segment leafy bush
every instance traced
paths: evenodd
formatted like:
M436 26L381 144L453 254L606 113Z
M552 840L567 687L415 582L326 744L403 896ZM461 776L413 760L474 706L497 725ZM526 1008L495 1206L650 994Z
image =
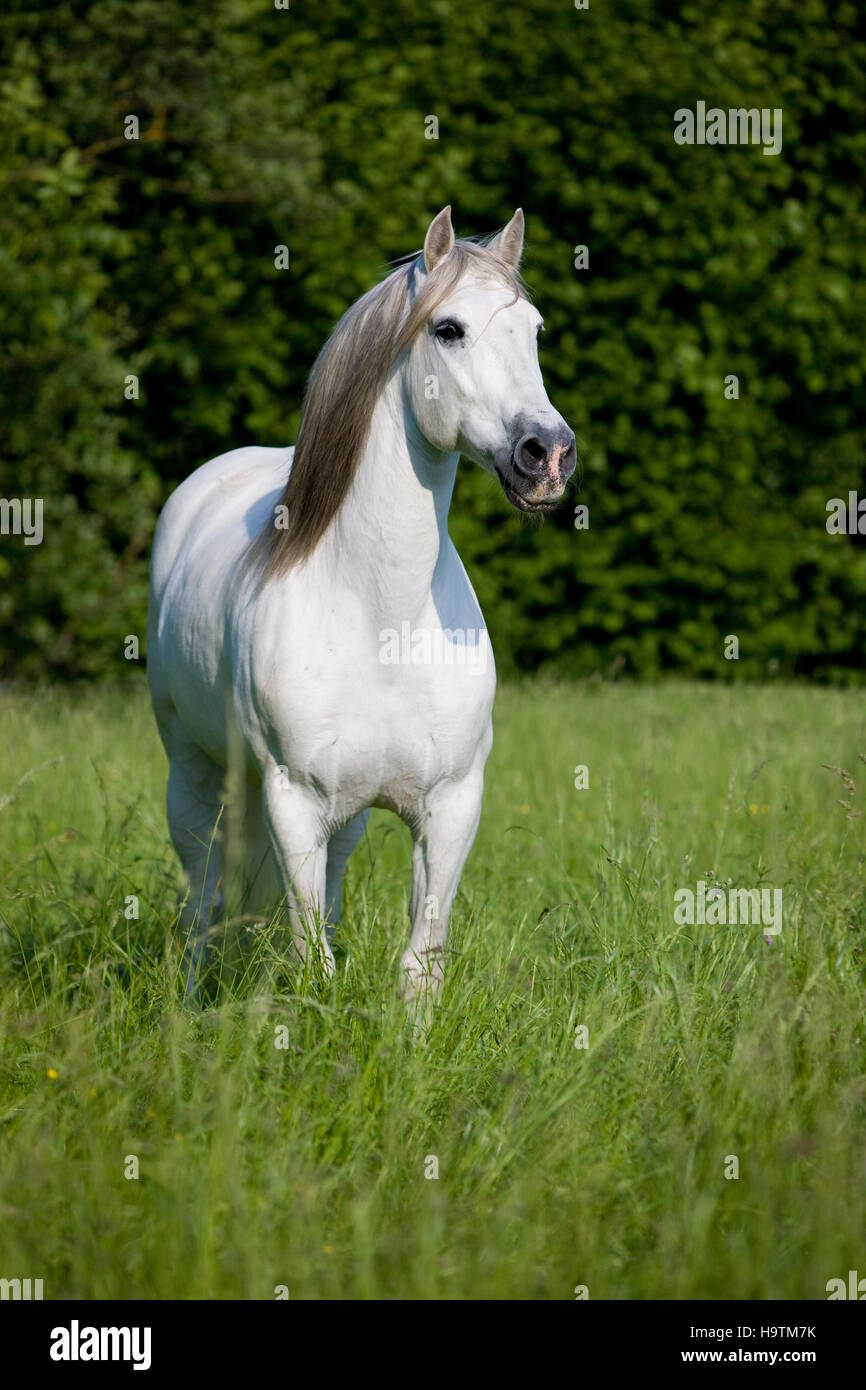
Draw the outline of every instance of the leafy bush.
M650 0L578 11L557 0L515 6L451 0L270 8L259 0L218 0L199 8L173 0L78 0L53 19L11 0L2 24L6 76L0 86L0 278L3 306L0 496L44 498L46 539L38 547L0 536L0 660L5 675L123 673L123 636L144 631L148 538L167 491L209 456L238 444L290 442L306 374L334 319L400 255L420 244L429 216L451 201L459 234L490 231L523 204L529 220L525 272L547 322L541 361L551 396L582 438L583 490L538 532L520 522L487 477L463 465L451 525L487 616L500 668L738 676L803 673L827 680L861 680L866 618L865 539L826 534L826 501L863 486L866 218L859 190L866 146L860 111L866 46L854 4L760 0L723 14ZM680 146L673 141L674 111L696 104L783 109L783 151L770 158L757 146ZM739 636L740 661L724 661L725 635ZM589 506L589 530L573 528L575 503ZM274 246L289 247L290 270L275 270ZM127 115L139 117L140 139L123 138ZM589 268L574 269L575 246L588 246ZM139 400L124 399L129 375L140 378ZM725 377L738 376L739 399L725 399ZM428 114L439 119L439 139L424 137Z

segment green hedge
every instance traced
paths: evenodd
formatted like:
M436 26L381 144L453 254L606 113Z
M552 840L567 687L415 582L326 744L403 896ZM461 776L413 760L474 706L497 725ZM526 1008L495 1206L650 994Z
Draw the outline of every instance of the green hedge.
M459 474L451 526L487 614L500 668L741 676L802 673L826 680L862 680L866 608L866 537L827 535L826 501L865 486L866 242L862 84L866 45L855 5L806 0L713 7L642 2L577 11L565 0L512 3L398 0L387 5L219 0L197 7L176 0L102 0L42 10L8 0L0 26L6 70L0 89L0 285L3 308L0 497L43 497L46 539L38 547L0 536L0 667L4 676L123 674L125 635L144 632L147 552L156 512L170 489L210 455L243 443L279 444L293 439L304 378L334 319L399 256L420 244L429 216L450 201L459 234L491 231L522 204L529 223L524 271L547 322L541 361L551 395L582 440L583 487L541 531L520 522L490 479L466 463ZM679 146L673 139L675 110L708 106L782 108L784 140L777 158L754 146ZM723 659L726 634L740 638L740 661ZM289 245L290 270L274 269L275 245ZM576 502L589 506L589 530L573 528ZM574 246L589 246L589 269L574 269ZM124 139L125 116L139 118L140 140ZM124 380L139 376L140 399L124 400ZM724 379L739 377L739 400L725 399ZM424 138L428 114L439 118L439 140Z

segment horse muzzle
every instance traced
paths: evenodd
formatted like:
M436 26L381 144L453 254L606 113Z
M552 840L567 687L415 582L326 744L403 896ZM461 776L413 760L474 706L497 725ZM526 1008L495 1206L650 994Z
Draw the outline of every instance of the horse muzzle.
M547 511L561 499L567 483L576 469L577 455L574 433L562 422L549 428L537 424L523 432L507 457L497 460L495 467L506 497L515 508L525 511Z

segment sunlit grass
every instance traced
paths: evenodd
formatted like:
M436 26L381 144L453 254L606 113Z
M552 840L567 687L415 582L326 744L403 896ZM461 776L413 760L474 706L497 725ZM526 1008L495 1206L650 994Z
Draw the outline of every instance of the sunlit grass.
M198 1012L184 1009L176 922L178 879L163 812L165 764L144 692L3 693L0 705L0 1276L43 1278L45 1297L270 1298L284 1284L294 1298L572 1298L579 1284L594 1298L824 1298L826 1281L863 1265L866 1222L866 1066L864 1062L864 833L866 714L861 694L802 688L526 684L501 689L481 827L455 904L445 996L425 1047L413 1047L398 987L399 959L408 939L409 833L392 817L377 812L349 868L334 982L295 985L284 942L246 922L229 932L215 1004ZM676 926L674 891L707 879L783 889L784 929L769 942L758 927ZM589 790L574 789L576 765L588 765Z

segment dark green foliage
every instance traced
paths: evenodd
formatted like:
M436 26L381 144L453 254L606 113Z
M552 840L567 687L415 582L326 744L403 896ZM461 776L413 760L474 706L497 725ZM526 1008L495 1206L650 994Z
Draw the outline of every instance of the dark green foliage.
M529 219L525 273L547 322L541 361L551 396L582 438L583 487L540 532L520 523L490 479L466 464L459 478L451 525L491 627L499 667L756 677L777 671L843 681L861 678L866 618L865 539L826 534L826 501L865 486L866 230L862 104L866 44L855 5L795 0L711 8L649 0L577 11L564 0L520 4L394 1L388 6L221 0L195 7L177 0L86 0L41 10L10 0L0 21L6 73L0 88L0 290L3 308L0 497L43 497L46 539L38 548L0 536L0 667L5 675L124 673L123 636L144 631L148 543L158 506L171 487L212 454L245 443L281 444L294 438L304 377L335 318L400 255L420 245L429 216L451 201L459 234L491 231L522 204ZM783 108L784 149L774 158L756 146L686 147L673 142L673 111L701 100L716 106ZM725 634L740 637L740 662L723 660ZM590 507L589 531L572 528L576 501ZM140 400L124 400L124 378L140 377ZM274 247L289 246L290 270L274 269ZM126 115L138 115L141 139L124 139ZM725 400L724 378L738 375L740 399ZM573 268L576 245L589 246L589 269ZM439 140L425 139L425 115L439 118Z

